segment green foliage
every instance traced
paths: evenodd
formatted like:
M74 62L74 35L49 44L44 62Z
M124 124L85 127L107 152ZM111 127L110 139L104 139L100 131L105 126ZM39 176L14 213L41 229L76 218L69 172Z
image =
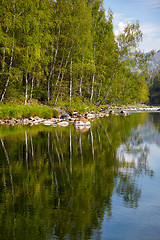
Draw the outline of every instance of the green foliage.
M25 105L27 106L21 105L0 105L0 117L1 119L14 118L26 118L38 116L42 118L44 118L48 119L54 117L58 117L59 114L58 111L52 108L47 106L31 105Z
M75 112L73 111L80 113L78 114L83 114L87 112L92 112L90 111L98 112L97 107L89 102L89 101L87 98L85 101L80 97L75 97L72 101L72 103L68 103L70 102L66 100L67 101L58 101L57 104L58 107L61 107L65 110L70 110L71 112Z
M137 47L142 35L138 21L127 25L123 33L116 40L113 31L113 12L109 10L107 16L101 0L94 1L82 0L50 1L46 0L40 1L29 0L23 1L18 1L2 0L2 7L0 11L0 52L1 56L0 73L0 102L4 101L8 101L14 98L19 99L26 105L31 99L35 99L46 104L53 103L55 106L59 101L63 102L62 105L74 104L79 96L81 101L87 103L91 102L96 105L111 104L116 100L120 102L130 102L133 97L136 102L143 101L147 98L147 90L142 92L145 96L141 98L141 93L136 92L135 78L137 73L133 74L132 67L136 66L137 61L139 61L138 65L141 71L141 76L145 74L146 66L149 56L138 53L133 57L133 52ZM127 81L128 73L128 68L132 73ZM142 85L145 86L145 79L141 78ZM86 110L81 106L80 113ZM26 114L30 115L27 108Z
M149 95L150 103L150 104L159 105L160 105L160 69L157 69L152 75L150 79L149 87L150 97Z

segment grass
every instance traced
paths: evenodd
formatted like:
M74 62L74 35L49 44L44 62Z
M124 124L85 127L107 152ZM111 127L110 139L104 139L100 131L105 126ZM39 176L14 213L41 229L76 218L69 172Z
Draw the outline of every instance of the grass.
M53 117L58 117L59 114L58 111L52 108L47 106L31 105L18 105L14 104L10 105L1 104L0 107L0 119L17 118L15 119L22 118L26 118L33 117L37 116L41 118L49 119Z
M88 101L86 99L85 103L80 97L74 98L74 100L70 103L68 99L65 101L58 101L57 104L58 107L62 107L65 110L70 110L71 112L75 112L73 111L80 113L78 114L83 114L87 112L92 112L90 111L98 112L99 110L99 109Z

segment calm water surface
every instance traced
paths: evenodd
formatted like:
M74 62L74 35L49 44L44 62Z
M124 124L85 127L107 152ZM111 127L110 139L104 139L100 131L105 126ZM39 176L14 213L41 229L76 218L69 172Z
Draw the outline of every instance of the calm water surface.
M160 113L135 113L128 116L113 116L94 121L89 130L76 131L71 124L68 128L59 127L55 128L43 126L27 127L12 127L0 126L0 239L31 239L74 239L139 240L160 240Z

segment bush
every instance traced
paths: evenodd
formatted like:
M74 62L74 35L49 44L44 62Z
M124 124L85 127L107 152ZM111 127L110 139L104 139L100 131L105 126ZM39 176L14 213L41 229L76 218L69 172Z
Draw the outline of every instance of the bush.
M0 118L3 119L9 118L9 108L3 107L1 107L0 110Z
M53 113L53 117L58 117L59 116L59 112L57 110L53 109L52 108Z
M50 108L52 107L45 106L33 105L29 105L23 106L25 105L20 106L16 105L1 105L0 110L0 117L1 119L14 118L19 118L23 117L26 118L38 116L42 118L46 118L46 119L54 117L58 117L59 113L57 110Z

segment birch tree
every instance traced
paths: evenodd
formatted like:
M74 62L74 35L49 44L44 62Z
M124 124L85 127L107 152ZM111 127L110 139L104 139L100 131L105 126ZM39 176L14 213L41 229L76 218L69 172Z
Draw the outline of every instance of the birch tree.
M13 61L14 54L15 42L15 27L16 9L15 0L14 0L11 6L11 15L12 15L11 19L13 22L12 29L11 27L12 37L12 41L10 53L10 61L8 70L7 79L3 90L1 94L0 104L2 102L5 96L7 89L10 79L11 72ZM4 72L5 57L6 45L6 41L8 40L5 40L3 55L2 66L2 71ZM6 26L6 33L8 33L8 26Z

